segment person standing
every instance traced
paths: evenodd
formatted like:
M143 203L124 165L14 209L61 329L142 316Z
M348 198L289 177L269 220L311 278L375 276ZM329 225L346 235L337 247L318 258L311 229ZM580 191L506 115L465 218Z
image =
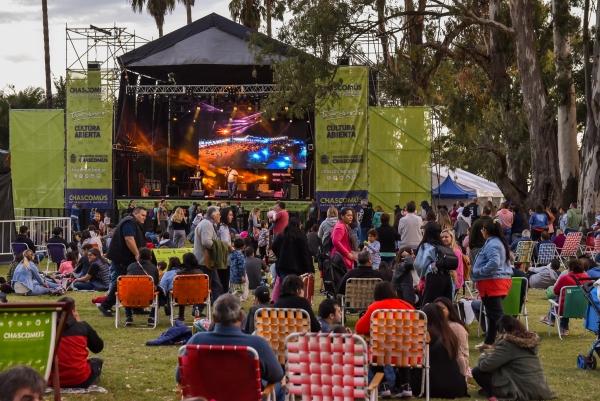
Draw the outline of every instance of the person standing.
M484 342L478 345L477 349L484 350L491 349L495 341L497 332L497 322L503 315L502 299L506 297L512 284L512 269L509 263L510 257L510 250L502 235L502 228L498 222L486 221L481 228L481 232L485 240L484 244L473 263L471 276L477 287L486 311L488 325Z
M362 209L361 211L362 217L360 220L360 236L359 241L363 242L367 240L367 234L369 230L373 227L373 219L374 211L371 203L364 199L362 202Z
M390 215L384 212L381 216L381 225L375 230L377 234L377 238L380 244L379 254L382 262L390 263L394 260L396 253L396 243L399 238L397 231L390 225Z
M71 208L70 215L71 220L73 227L72 227L75 232L79 231L81 230L80 223L80 218L81 210L79 204L75 203L74 203Z
M273 210L275 213L273 220L273 237L277 236L277 235L282 233L288 225L289 219L289 215L284 202L282 201L277 201Z
M332 231L338 220L338 211L336 207L330 206L327 211L326 219L322 221L317 232L317 235L321 241L321 245L325 245L326 241L330 236Z
M209 276L211 292L211 301L216 300L223 292L223 287L216 270L208 266L209 262L209 255L219 237L217 233L217 225L221 217L219 209L215 206L211 206L207 208L205 216L195 229L193 252L201 269Z
M237 180L239 175L237 171L229 166L227 166L226 172L225 174L227 183L228 193L228 194L230 198L234 198L236 193L237 187Z
M565 234L572 232L579 231L580 227L581 227L583 218L581 212L577 207L577 203L571 203L567 213L566 223L565 228Z
M474 220L470 231L469 238L469 245L470 255L469 253L470 260L474 261L476 258L478 253L485 243L485 239L482 233L482 229L484 225L493 221L491 214L492 213L490 208L486 206L483 209L482 216L476 220Z
M229 253L234 250L233 243L235 236L232 226L234 219L234 213L230 206L222 209L220 216L221 220L219 225L218 232L219 239L228 247ZM229 264L224 268L217 269L217 272L225 293L229 292L230 270Z
M530 217L529 222L531 229L531 238L533 241L537 241L540 239L542 231L548 230L548 223L549 225L548 215L546 214L542 205L537 205L535 211Z
M184 211L181 207L177 207L174 212L171 218L171 222L173 230L173 243L176 248L180 248L184 247L185 243L186 234L187 220Z
M350 239L350 226L352 222L354 214L352 208L344 208L341 212L340 217L331 234L332 242L331 258L334 260L336 254L340 255L345 266L348 270L352 269L357 258L356 254L352 250L352 245Z
M127 266L139 260L139 249L145 246L146 241L143 230L143 226L146 220L147 212L144 207L136 207L130 216L124 217L115 229L107 254L112 263L110 268L111 274L111 281L108 293L104 302L97 307L103 315L110 318L112 315L111 307L115 305L116 299L115 295L117 288L117 280L119 276L127 274Z
M168 224L169 216L167 205L165 199L162 199L159 203L156 214L158 227L160 227L161 231L162 232L166 232L168 228Z
M509 242L512 234L512 229L514 218L513 212L510 210L508 201L502 203L500 209L496 215L503 229L505 239Z
M416 249L422 241L423 236L421 228L423 224L422 218L416 214L416 205L414 201L409 201L407 204L407 214L400 219L398 226L398 233L400 237L398 249L409 247L412 249Z
M441 239L441 226L436 222L430 222L425 225L424 233L422 241L417 250L416 258L414 262L414 267L421 278L424 278L424 287L421 302L422 306L441 296L446 298L453 299L453 290L452 277L449 270L440 268L436 265L438 258L438 247L443 246Z

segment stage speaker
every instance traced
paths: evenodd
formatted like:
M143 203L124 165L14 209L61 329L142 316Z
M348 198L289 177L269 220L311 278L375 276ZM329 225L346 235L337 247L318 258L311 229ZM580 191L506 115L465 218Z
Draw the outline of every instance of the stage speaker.
M258 196L261 198L273 198L275 192L273 191L259 191Z
M167 195L170 196L175 196L175 197L179 196L179 186L175 184L168 184L167 187Z
M216 198L228 198L228 191L226 190L215 190L215 194L214 194Z
M204 197L205 195L205 191L203 190L193 190L191 194L191 197Z
M291 199L295 199L295 200L299 199L299 186L296 184L292 184L290 188L290 192L289 197Z

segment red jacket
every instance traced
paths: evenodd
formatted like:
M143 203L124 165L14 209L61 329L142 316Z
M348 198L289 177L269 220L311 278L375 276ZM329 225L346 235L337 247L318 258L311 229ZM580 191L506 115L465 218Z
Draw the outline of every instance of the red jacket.
M579 280L586 279L590 277L585 272L579 273L568 272L568 273L561 275L556 282L553 288L554 294L559 297L562 288L568 286L573 286L577 285L575 278ZM563 311L564 299L560 299L559 312L560 314ZM579 284L582 284L586 281L584 281Z
M82 321L71 323L64 331L61 337L57 354L58 361L60 382L61 386L76 386L88 380L91 374L91 369L87 359L89 354L88 349L95 353L101 352L104 345L102 340L91 326L87 322Z
M356 324L355 329L356 334L367 335L370 333L370 324L371 316L376 310L383 309L391 309L414 310L415 308L409 303L399 299L395 298L391 298L373 302L368 308L364 315L358 320Z
M347 269L353 269L353 260L348 257L352 250L348 227L344 222L338 221L334 227L331 234L332 242L333 246L331 252L331 257L335 252L339 252Z

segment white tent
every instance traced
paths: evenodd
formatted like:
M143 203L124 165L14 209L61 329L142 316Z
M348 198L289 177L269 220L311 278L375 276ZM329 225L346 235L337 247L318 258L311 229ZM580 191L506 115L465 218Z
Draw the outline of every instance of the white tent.
M464 188L472 190L476 193L478 198L482 200L490 200L496 204L504 200L504 196L499 188L496 184L470 172L460 169L453 169L443 166L433 166L432 167L432 188L437 188L449 174L453 181Z

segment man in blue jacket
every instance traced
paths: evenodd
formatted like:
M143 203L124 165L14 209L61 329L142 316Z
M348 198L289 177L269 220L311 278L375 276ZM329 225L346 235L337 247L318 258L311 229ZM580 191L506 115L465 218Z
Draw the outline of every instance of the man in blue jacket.
M216 301L213 307L213 318L215 325L213 331L196 333L188 342L188 344L209 345L226 345L249 346L256 350L258 354L261 373L261 378L264 384L276 383L277 401L284 400L284 393L279 384L284 376L284 372L268 342L261 337L243 333L241 327L244 316L239 299L232 294L223 294ZM177 370L176 378L179 383L179 370Z

